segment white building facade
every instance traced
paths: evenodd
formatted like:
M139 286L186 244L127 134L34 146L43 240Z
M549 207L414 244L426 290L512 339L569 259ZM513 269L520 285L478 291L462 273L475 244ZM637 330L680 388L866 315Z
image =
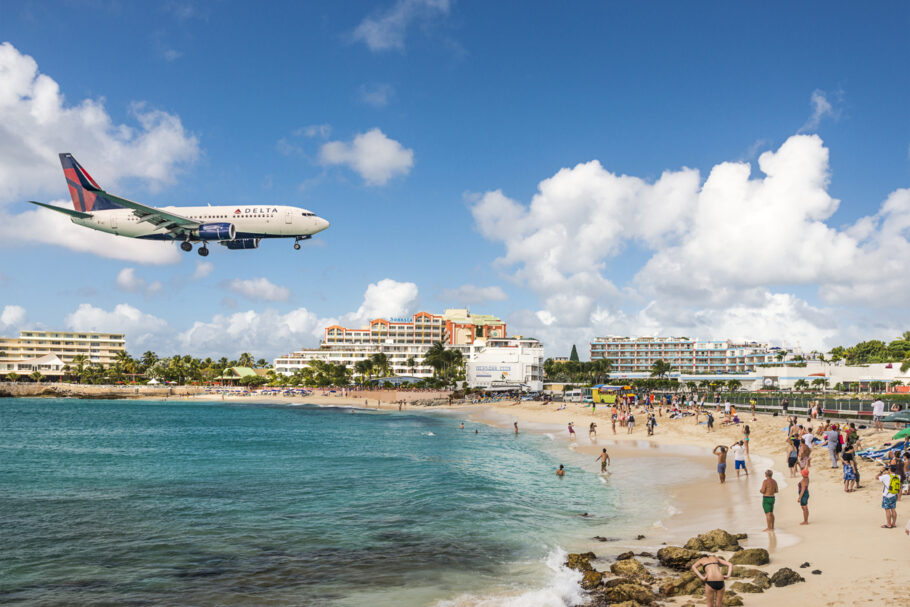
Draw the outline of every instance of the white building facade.
M487 339L484 345L476 347L466 365L466 385L471 388L518 387L524 391L539 392L543 390L543 373L544 347L537 339L514 337L501 339Z
M30 331L21 331L18 338L0 338L0 372L4 375L12 372L23 375L38 371L50 377L63 375L63 365L72 365L75 356L85 356L85 364L99 364L108 366L114 363L118 354L125 351L125 336L121 334L90 332Z
M672 369L684 373L730 373L751 371L761 364L772 362L776 353L766 344L752 343L736 344L728 340L694 340L684 337L598 337L591 342L590 351L591 360L609 360L612 365L612 374L647 372L655 362L661 360L669 363Z

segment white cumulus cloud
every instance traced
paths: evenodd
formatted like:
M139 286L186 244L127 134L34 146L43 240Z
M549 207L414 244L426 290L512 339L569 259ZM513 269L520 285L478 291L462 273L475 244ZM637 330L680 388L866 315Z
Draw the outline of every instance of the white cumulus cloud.
M119 304L109 311L83 302L73 313L66 316L64 324L71 331L120 332L126 334L127 349L133 352L148 349L154 349L162 352L171 350L172 331L166 320L143 312L137 308L125 303Z
M448 14L450 7L450 0L397 0L394 5L388 8L362 20L353 33L353 38L358 41L363 41L373 52L393 49L403 50L408 27L415 21L426 22L438 17Z
M581 335L615 334L782 339L814 348L834 344L854 322L849 306L889 306L896 322L910 322L904 303L910 292L910 189L895 190L875 213L842 227L828 223L841 203L829 194L829 151L817 135L793 135L777 149L763 153L758 160L759 175L745 161L716 164L703 182L697 170L665 171L655 182L609 172L595 160L562 170L539 184L538 191L526 206L497 190L472 197L472 212L481 235L505 247L498 264L512 273L511 279L537 293L543 309L517 314L522 330L538 331L564 343Z
M18 305L5 305L0 313L0 330L6 331L12 329L17 329L21 327L25 324L27 317L26 309Z
M213 273L214 269L214 264L210 262L202 261L197 261L195 270L192 275L192 280L199 280L207 277Z
M286 287L276 285L264 277L250 279L233 279L225 283L225 286L228 290L252 300L265 301L286 301L290 299L291 291Z
M367 132L356 135L351 143L332 141L323 144L320 150L320 161L324 166L343 165L355 171L370 185L384 185L392 178L399 175L407 175L414 164L414 151L404 147L397 141L388 137L377 127Z
M418 287L414 282L401 282L390 279L385 279L369 285L364 294L364 299L357 311L344 316L342 320L350 326L358 327L376 318L404 317L415 313L419 304Z

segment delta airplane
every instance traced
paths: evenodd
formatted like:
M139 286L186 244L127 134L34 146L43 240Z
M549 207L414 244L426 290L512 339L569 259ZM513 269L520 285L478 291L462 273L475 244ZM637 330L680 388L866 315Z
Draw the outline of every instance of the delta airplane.
M35 201L29 202L70 216L72 223L100 231L133 238L179 242L182 250L190 252L195 242L201 243L197 253L203 257L209 254L207 243L216 242L230 249L256 249L263 238L295 238L294 248L300 250L300 241L308 239L331 226L328 221L305 209L289 206L259 205L185 207L151 207L115 196L103 190L70 153L63 153L59 155L75 211Z

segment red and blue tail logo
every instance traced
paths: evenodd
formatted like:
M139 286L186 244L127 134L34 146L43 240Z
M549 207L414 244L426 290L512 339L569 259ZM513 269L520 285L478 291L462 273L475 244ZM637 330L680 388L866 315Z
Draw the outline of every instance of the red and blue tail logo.
M88 213L95 211L124 208L107 197L102 189L70 153L61 153L59 156L75 210Z

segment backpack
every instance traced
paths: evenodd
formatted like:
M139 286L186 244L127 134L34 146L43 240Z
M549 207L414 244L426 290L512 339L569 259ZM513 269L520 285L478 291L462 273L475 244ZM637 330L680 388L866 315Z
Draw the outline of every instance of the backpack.
M900 492L901 486L901 482L900 477L892 474L890 478L888 489L889 494L896 495Z

